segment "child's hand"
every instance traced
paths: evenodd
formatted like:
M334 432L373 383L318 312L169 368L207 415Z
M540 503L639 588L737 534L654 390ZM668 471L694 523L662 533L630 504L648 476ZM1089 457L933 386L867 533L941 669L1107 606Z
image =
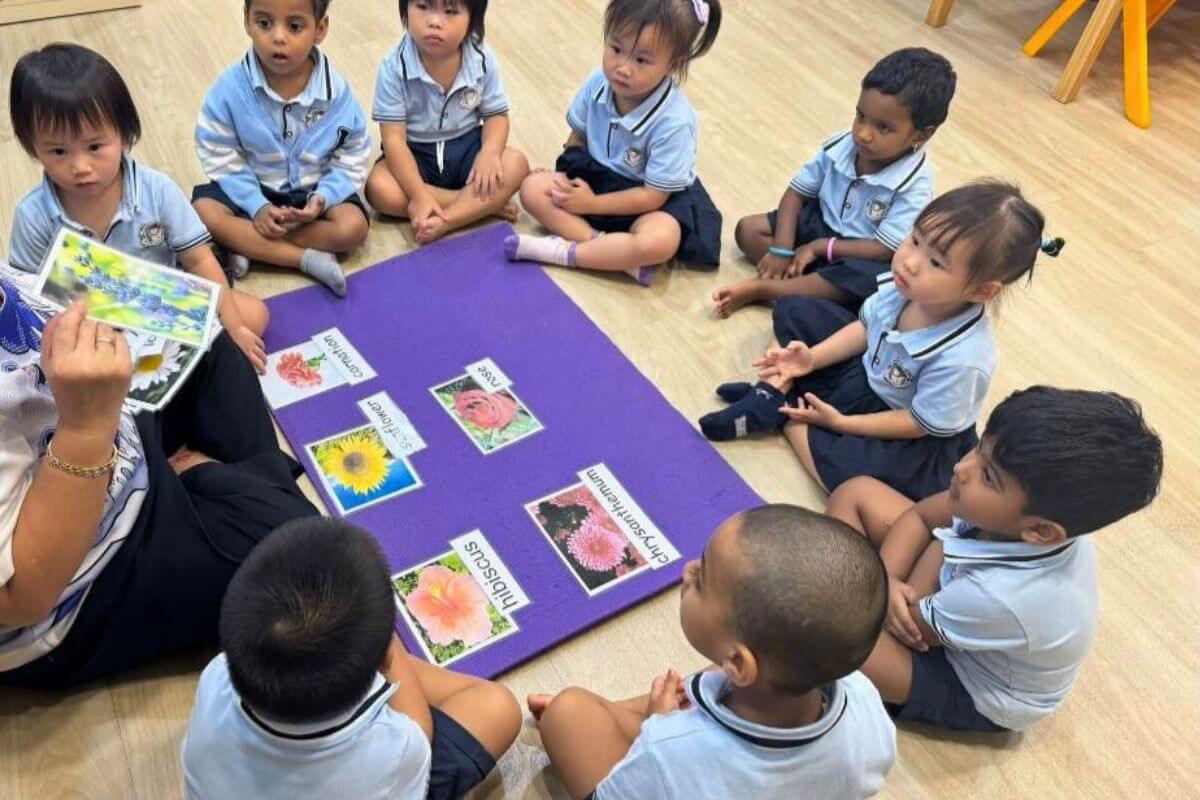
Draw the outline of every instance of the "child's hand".
M819 252L814 248L812 242L800 248L799 248L786 269L785 277L796 277L802 275L805 269L819 257Z
M439 203L429 193L424 193L412 199L409 204L408 211L410 221L415 231L420 232L424 227L429 219L436 217L445 218L444 212Z
M285 235L288 231L285 226L287 222L287 213L281 208L272 204L267 204L258 211L253 220L254 229L263 237L269 239L277 239Z
M228 331L230 336L247 357L258 374L266 374L266 356L264 344L260 337L244 325Z
M658 677L653 681L647 706L648 714L664 714L680 709L680 695L683 684L680 674L675 669L669 669L667 673Z
M768 252L759 261L757 265L758 277L769 280L783 278L790 266L790 262L787 258L778 256Z
M286 223L290 223L298 226L310 223L320 218L325 210L326 202L324 197L314 193L309 198L305 206L301 209L288 208L284 209Z
M784 348L773 347L768 349L762 357L753 362L752 366L759 368L759 378L766 381L775 378L789 380L809 375L815 368L815 357L811 348L805 343L798 341L792 341Z
M481 150L477 156L467 182L471 185L476 196L484 200L490 200L492 196L499 188L503 181L503 172L501 160L499 153Z
M822 427L835 432L839 430L845 416L831 405L810 392L804 395L805 406L796 408L785 405L780 408L780 412L792 421Z
M903 644L912 649L923 652L929 649L910 613L909 604L919 599L913 587L896 578L889 578L888 595L888 608L885 620L885 628Z
M550 191L551 202L557 207L574 214L583 215L591 212L595 196L593 191L587 182L579 178L572 179L556 178Z

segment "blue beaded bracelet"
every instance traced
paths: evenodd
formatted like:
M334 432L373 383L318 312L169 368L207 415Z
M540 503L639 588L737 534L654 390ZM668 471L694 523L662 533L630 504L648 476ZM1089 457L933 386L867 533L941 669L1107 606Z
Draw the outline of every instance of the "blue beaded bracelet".
M773 245L769 247L769 254L782 258L791 258L795 256L796 252L794 249L789 249Z

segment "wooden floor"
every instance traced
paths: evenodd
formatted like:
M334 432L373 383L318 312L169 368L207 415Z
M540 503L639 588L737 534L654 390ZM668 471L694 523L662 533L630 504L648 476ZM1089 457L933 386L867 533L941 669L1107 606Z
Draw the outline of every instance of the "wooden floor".
M711 316L707 299L716 284L747 274L747 264L735 257L731 226L741 215L772 208L793 172L830 132L849 124L862 75L878 57L900 46L925 45L948 55L959 73L959 89L948 122L930 144L940 189L986 174L1017 180L1069 243L1063 257L1038 267L1031 289L1013 291L998 313L1001 365L988 405L1033 382L1112 389L1138 397L1167 443L1167 472L1163 493L1152 509L1099 535L1103 611L1096 645L1065 707L1024 735L998 741L905 729L884 796L894 798L1198 797L1200 753L1200 440L1196 412L1200 335L1200 8L1194 0L1180 2L1150 37L1153 128L1142 132L1122 118L1120 36L1113 37L1075 103L1064 107L1048 96L1084 20L1074 20L1037 60L1021 55L1020 44L1054 6L1053 0L960 0L944 30L923 25L924 0L727 0L727 21L712 55L694 64L687 89L702 118L700 172L726 219L726 256L718 275L674 272L645 291L626 280L556 272L556 279L688 419L709 410L716 382L747 373L747 363L769 340L768 312L755 307L722 322ZM178 751L199 669L211 654L198 653L63 697L0 690L0 798L179 798ZM143 118L145 137L135 154L188 186L202 177L191 141L197 109L212 79L247 48L237 0L148 0L137 9L0 28L0 69L4 84L21 52L55 40L77 41L106 53L129 81ZM513 109L513 141L538 165L550 165L566 135L565 106L600 54L600 0L509 0L492 4L487 39L499 53ZM517 695L579 683L616 695L639 693L666 667L700 667L678 629L676 596L670 591L503 677ZM378 61L400 35L394 0L335 1L327 51L368 109ZM764 498L820 507L824 499L779 439L722 445L721 452ZM564 797L551 777L539 772L536 731L528 729L503 771L478 797ZM40 175L4 125L0 125L0 235L7 244L13 206ZM380 223L349 267L363 267L414 246L407 229ZM265 296L303 284L288 274L256 274L242 285Z

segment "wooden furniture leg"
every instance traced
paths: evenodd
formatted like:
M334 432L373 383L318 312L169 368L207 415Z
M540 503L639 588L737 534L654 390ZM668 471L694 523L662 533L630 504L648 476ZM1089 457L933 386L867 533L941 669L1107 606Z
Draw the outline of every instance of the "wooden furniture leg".
M1084 79L1090 70L1122 11L1123 0L1098 0L1096 7L1059 80L1052 93L1053 98L1063 103L1073 102Z
M931 0L925 20L928 25L937 28L945 25L954 2L954 0Z
M1025 54L1032 57L1036 56L1040 51L1058 32L1065 23L1082 7L1087 0L1065 0L1041 25L1025 43L1022 48Z

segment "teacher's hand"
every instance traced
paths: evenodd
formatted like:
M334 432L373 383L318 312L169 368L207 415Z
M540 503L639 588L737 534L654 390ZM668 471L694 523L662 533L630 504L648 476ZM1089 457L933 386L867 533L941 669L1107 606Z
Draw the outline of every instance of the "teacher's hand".
M86 307L82 301L76 301L65 311L57 315L45 326L42 342L42 365L59 412L58 430L110 441L116 435L121 407L130 386L132 362L128 344L123 334L104 324L86 318Z

